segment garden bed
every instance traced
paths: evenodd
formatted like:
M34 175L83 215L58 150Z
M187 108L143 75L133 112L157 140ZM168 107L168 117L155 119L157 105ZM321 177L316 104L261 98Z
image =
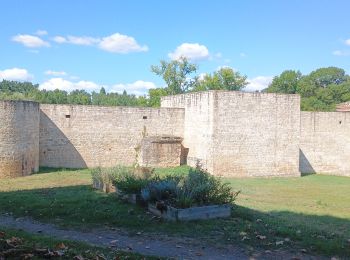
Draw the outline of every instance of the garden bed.
M148 203L148 210L155 215L163 218L167 220L176 221L204 220L207 219L222 218L231 217L231 205L226 204L222 205L214 205L197 207L193 207L184 209L180 209L169 206L165 206L163 210L158 209L155 203Z

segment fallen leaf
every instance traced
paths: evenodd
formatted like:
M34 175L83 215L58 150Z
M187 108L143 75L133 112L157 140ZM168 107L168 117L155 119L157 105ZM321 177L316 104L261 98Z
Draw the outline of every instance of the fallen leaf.
M84 260L84 257L80 255L77 255L76 257L75 255L73 259L76 260Z
M300 250L302 253L306 253L308 251L306 249L302 249Z
M55 248L58 249L67 249L67 247L64 243L60 242L62 243L57 244Z
M284 241L286 242L290 242L290 238L285 238Z
M265 240L266 238L267 237L262 235L258 235L255 237L261 240Z
M263 221L261 219L257 219L256 222L258 222L258 223Z
M202 256L203 254L199 252L198 253L197 251L196 256Z

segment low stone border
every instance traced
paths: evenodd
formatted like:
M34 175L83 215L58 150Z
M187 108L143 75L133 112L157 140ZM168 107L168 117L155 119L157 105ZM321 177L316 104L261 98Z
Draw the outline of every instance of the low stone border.
M171 221L179 221L200 220L230 217L231 215L231 205L226 204L222 205L214 205L198 207L193 207L185 209L178 209L173 207L167 206L162 210L158 209L155 204L149 202L148 206L148 210L155 215Z

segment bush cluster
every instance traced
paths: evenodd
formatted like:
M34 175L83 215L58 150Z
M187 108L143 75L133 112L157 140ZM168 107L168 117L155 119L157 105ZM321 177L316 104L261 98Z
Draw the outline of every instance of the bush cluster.
M147 202L161 202L168 206L179 208L187 208L195 206L218 205L233 203L239 192L233 192L229 184L224 182L219 178L211 175L199 167L190 169L188 175L171 174L163 175L155 174L153 169L147 168L132 168L121 166L103 169L99 168L92 170L92 177L106 184L112 183L116 187L117 191L123 194L135 194L140 195L143 200Z
M150 182L146 187L141 190L141 195L143 199L152 202L162 202L169 206L172 206L178 208L187 208L195 206L217 205L233 203L239 192L233 192L232 189L228 183L223 183L221 179L211 175L200 168L190 169L188 176L167 176L163 179L158 178L158 179Z

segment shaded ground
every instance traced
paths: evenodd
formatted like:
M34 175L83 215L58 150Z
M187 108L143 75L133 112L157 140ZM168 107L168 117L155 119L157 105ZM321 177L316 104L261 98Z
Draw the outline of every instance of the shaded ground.
M159 236L155 237L151 235L144 234L140 234L136 236L129 236L121 230L115 230L97 229L86 232L68 229L62 229L50 224L45 224L26 218L14 218L10 216L0 215L0 226L17 229L36 234L67 240L84 242L93 245L113 248L124 251L139 253L143 255L151 255L169 258L184 259L252 259L323 259L319 256L313 256L300 252L294 253L280 250L272 251L257 251L249 256L244 249L233 245L219 248L210 246L190 238L182 238Z

